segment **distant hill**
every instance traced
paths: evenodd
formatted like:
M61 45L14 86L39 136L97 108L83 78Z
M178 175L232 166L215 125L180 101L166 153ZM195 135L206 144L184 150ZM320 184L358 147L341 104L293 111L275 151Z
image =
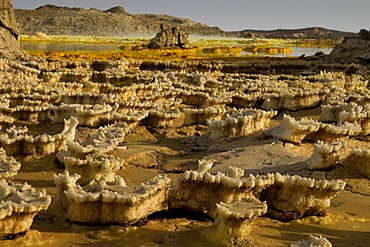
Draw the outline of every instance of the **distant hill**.
M106 10L76 8L62 7L51 5L46 5L33 10L29 10L15 9L15 13L20 24L21 28L21 34L25 34L32 35L41 32L50 35L70 35L93 36L103 36L132 37L136 36L143 37L152 37L158 32L161 23L171 26L178 25L184 31L192 35L202 36L251 37L282 38L337 38L353 36L353 33L343 32L321 28L309 28L293 30L285 29L281 29L269 31L253 30L247 30L231 32L222 31L219 27L211 27L204 24L187 19L178 17L160 14L131 14L126 12L124 8L119 6Z
M266 30L256 30L248 29L240 31L230 32L229 31L229 35L248 38L249 37L255 37L276 38L311 38L309 39L319 38L334 39L346 37L353 37L356 33L349 32L345 32L334 30L327 29L319 27L309 27L311 28L292 29L288 29Z

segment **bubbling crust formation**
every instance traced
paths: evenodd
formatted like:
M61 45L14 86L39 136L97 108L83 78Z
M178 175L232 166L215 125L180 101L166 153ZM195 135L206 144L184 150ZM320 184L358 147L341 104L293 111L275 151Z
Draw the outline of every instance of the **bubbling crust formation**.
M327 214L327 209L330 205L330 199L343 190L346 184L343 180L317 180L310 178L306 178L296 175L292 176L288 175L282 175L277 172L274 176L274 184L261 192L260 200L266 200L268 207L268 214L273 217L283 221L287 221L313 215L321 216Z
M320 236L321 237L318 237L310 235L308 238L308 239L300 241L296 243L291 244L290 247L315 247L313 246L322 247L332 247L332 244L327 239Z
M164 176L158 176L139 186L133 187L127 187L122 177L116 176L112 183L108 183L102 180L98 181L92 181L89 185L82 187L75 183L79 176L70 177L67 171L62 174L55 175L54 180L58 187L59 198L65 197L62 201L67 209L66 218L73 222L86 223L93 223L114 224L127 225L137 223L151 214L158 211L166 210L168 206L169 189L171 180Z
M266 111L251 109L246 110L234 113L228 116L222 120L207 120L207 131L204 136L209 140L219 140L227 138L233 138L247 136L253 133L266 128L269 126L270 120L273 117L278 113L272 110L270 111Z
M322 141L318 141L314 146L314 150L312 154L308 160L307 161L307 167L312 170L318 170L325 169L339 162L344 156L348 155L347 148L347 142L344 140L339 140L334 142L327 144Z
M76 128L78 123L77 119L72 117L70 120L64 120L64 128L62 132L55 135L51 135L45 134L36 136L32 136L27 133L28 131L27 127L14 126L6 130L6 133L0 134L0 143L3 149L6 151L7 155L25 154L28 155L36 154L47 155L52 154L61 150L65 148L67 141L71 141L75 139Z
M186 171L175 183L170 205L175 208L184 208L204 212L214 217L218 208L215 206L221 202L226 203L232 203L246 199L256 199L267 202L268 207L268 214L280 220L287 221L312 215L325 215L330 204L330 199L343 190L346 183L341 180L318 180L298 176L282 175L279 173L255 176L251 174L245 175L233 168L228 168L231 176L221 173L213 175L208 172Z
M284 115L283 119L279 125L265 131L265 134L274 138L284 141L299 144L304 140L312 140L331 141L342 138L346 138L355 137L359 135L362 130L362 126L352 123L346 122L341 125L337 125L322 123L311 119L305 118L298 120L288 115Z
M38 214L39 212L44 211L48 208L51 202L51 197L46 194L45 190L41 191L37 191L28 184L15 184L13 183L9 185L5 180L0 180L0 238L5 238L9 236L14 236L28 231L33 221L34 216Z
M3 179L7 181L11 181L17 174L21 167L21 164L15 160L12 156L7 156L5 150L1 148L0 149L0 179Z
M337 124L337 125L341 125L347 122L353 123L358 125L362 127L361 136L365 136L370 134L370 104L366 103L365 105L360 105L354 102L346 103L338 105L322 105L322 112L319 117L319 121L326 122L333 122Z
M342 168L342 169L350 171L355 171L366 178L370 178L370 150L361 148L351 148L347 147L347 142L343 140L340 140L335 142L327 144L320 142L314 145L314 150L311 156L307 161L307 167L312 170L321 170Z
M266 202L261 202L258 200L254 200L250 199L231 203L226 203L220 202L217 206L217 218L212 227L213 227L211 234L212 238L215 240L219 239L232 241L234 239L244 239L248 237L252 229L252 224L254 219L265 214L267 211L267 206Z
M201 160L197 171L187 171L177 177L172 185L170 178L158 176L136 187L127 187L122 177L116 176L117 171L122 168L123 160L109 154L125 151L118 147L129 132L146 128L155 137L166 138L186 144L188 149L208 152L206 144L242 138L262 130L268 135L283 141L299 144L305 141L317 141L313 155L306 163L311 170L331 168L340 164L369 178L369 150L357 149L347 152L346 139L369 134L369 94L367 77L349 76L344 73L324 72L307 76L247 74L246 70L254 72L265 70L266 64L245 61L236 64L219 61L146 61L128 60L106 61L49 61L24 63L0 59L0 142L4 151L0 151L0 161L7 166L14 165L14 172L4 168L7 177L0 181L0 196L4 210L0 212L4 217L0 227L13 230L4 230L3 237L29 229L20 221L24 217L29 225L37 209L29 205L27 209L21 209L36 192L25 185L11 185L7 184L19 166L10 155L38 155L45 156L57 152L59 160L66 165L67 171L54 177L57 190L50 212L66 217L70 222L131 225L140 222L152 213L170 208L200 211L216 219L212 232L213 236L235 240L247 238L255 218L266 214L284 222L312 215L326 215L331 199L345 187L344 181L315 180L294 175L283 175L276 173L261 175L246 174L243 169L236 167L227 167L224 173L212 173L212 166L218 165L217 161ZM31 135L26 127L21 127L22 120L38 122L46 121L65 124L64 131L55 135ZM286 114L281 121L277 113L302 110L309 115L324 103L319 121L308 118L297 119ZM77 125L94 128L95 133L82 142L75 139ZM42 205L41 209L45 210L49 201L44 192L38 192L42 199L35 199L33 204ZM297 70L312 69L310 64L307 68L303 61L295 61L288 64ZM287 68L286 63L270 61L269 71ZM280 124L268 130L270 123L276 124L280 120ZM177 135L187 136L180 140Z
M109 105L105 104L86 105L74 104L63 104L53 109L54 113L54 122L59 123L64 121L64 119L68 119L73 116L77 118L79 122L79 126L96 127L103 125L108 122L114 115L118 108L118 105L113 107Z
M84 159L80 159L72 157L64 157L64 164L67 170L72 174L77 173L82 177L77 181L84 186L93 180L103 180L107 182L113 182L115 178L116 173L123 167L124 161L121 159L112 155L96 155L89 155Z

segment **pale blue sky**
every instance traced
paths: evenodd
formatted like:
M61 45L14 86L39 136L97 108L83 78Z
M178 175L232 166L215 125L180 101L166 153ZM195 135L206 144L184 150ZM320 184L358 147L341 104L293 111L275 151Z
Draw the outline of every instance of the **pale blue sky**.
M211 26L218 26L224 30L262 29L266 30L270 29L285 28L321 27L346 31L358 32L361 28L370 29L370 0L120 0L60 0L56 1L50 0L13 0L13 4L14 8L33 9L46 4L51 4L61 6L65 6L89 8L96 8L105 10L115 6L123 6L130 13L158 13L172 15L186 18L201 22Z

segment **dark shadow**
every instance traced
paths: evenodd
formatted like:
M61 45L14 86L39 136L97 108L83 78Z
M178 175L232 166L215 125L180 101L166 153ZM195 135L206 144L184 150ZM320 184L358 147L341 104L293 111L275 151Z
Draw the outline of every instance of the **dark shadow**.
M214 219L203 212L191 210L183 209L169 209L150 214L147 217L131 223L129 222L125 224L109 223L88 223L72 222L64 218L54 217L45 214L45 217L35 217L33 224L30 229L41 231L39 232L67 232L65 233L74 232L88 232L96 230L108 229L111 227L116 227L120 228L129 227L142 226L146 225L150 221L154 221L168 219L179 219L181 218L193 221L209 223L214 221Z
M21 233L15 234L4 236L6 237L0 238L0 240L13 240L19 237L25 236L27 232L23 232Z
M176 209L169 209L164 211L156 212L148 216L148 220L154 220L169 219L184 218L190 220L198 221L203 222L213 222L214 220L213 218L202 212L198 211L182 209L178 209L174 208Z

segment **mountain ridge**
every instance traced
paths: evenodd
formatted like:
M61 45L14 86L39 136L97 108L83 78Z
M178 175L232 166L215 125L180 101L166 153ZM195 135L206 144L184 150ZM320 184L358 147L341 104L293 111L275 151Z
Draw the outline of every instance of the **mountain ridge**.
M70 35L93 36L102 36L133 37L138 36L143 37L150 37L154 35L159 31L159 27L161 23L171 26L178 25L183 31L195 36L239 37L244 38L256 37L273 38L337 38L350 37L355 35L355 33L332 30L319 27L314 27L295 29L260 30L248 29L237 31L224 31L217 27L212 27L205 24L188 19L164 14L132 14L127 12L123 6L116 6L105 10L64 7L48 4L37 8L33 10L23 9L15 9L15 13L20 24L22 34L32 35L41 32L50 35Z

